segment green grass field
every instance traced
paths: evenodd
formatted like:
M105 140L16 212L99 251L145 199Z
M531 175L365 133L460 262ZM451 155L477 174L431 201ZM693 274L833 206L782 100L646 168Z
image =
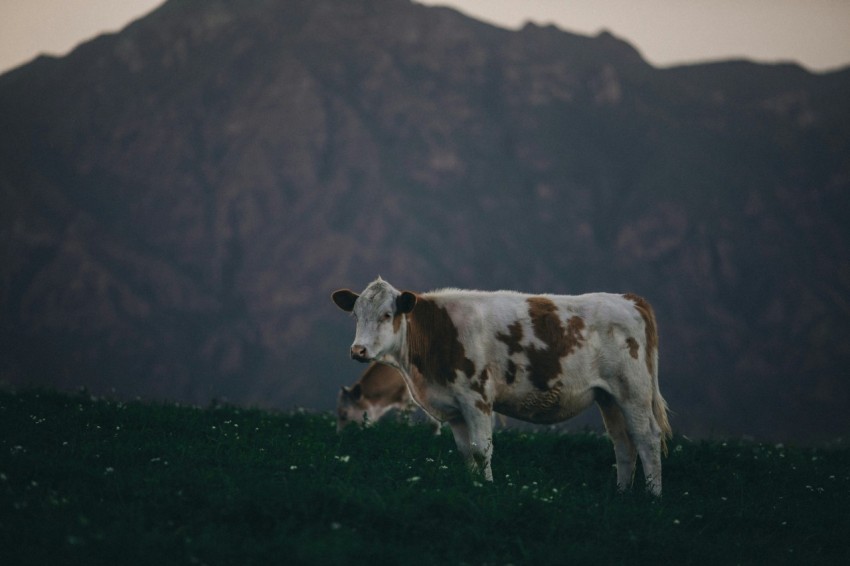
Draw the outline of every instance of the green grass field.
M738 564L843 564L850 558L850 450L842 445L818 449L735 441L694 442L675 436L664 464L664 497L658 501L639 488L625 494L616 493L613 451L607 438L596 434L501 431L495 436L494 485L480 483L463 468L448 430L434 438L426 427L383 422L372 428L338 434L329 414L276 413L228 407L202 409L162 404L124 403L41 391L0 394L0 564L211 564Z

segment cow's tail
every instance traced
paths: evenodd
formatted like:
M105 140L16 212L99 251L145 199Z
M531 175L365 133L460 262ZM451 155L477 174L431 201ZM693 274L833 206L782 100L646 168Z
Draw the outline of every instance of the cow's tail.
M658 348L659 343L657 326L654 311L648 301L637 295L629 294L625 296L634 302L637 309L645 321L645 327L647 358L647 365L652 383L652 411L660 430L661 451L666 457L668 453L666 441L672 438L672 431L668 417L669 407L660 392L658 374L659 361Z
M652 403L652 407L655 418L661 430L661 436L660 440L662 453L666 456L668 455L667 440L672 439L672 430L668 418L669 407L659 391L658 384L657 373L653 375L654 389Z
M653 391L652 396L652 410L661 432L660 440L662 453L666 456L668 455L667 440L672 439L672 429L670 425L668 417L669 409L667 403L661 394L658 379L659 369L658 336L656 320L652 307L646 302L646 308L648 312L646 333L648 344L655 344L650 353L651 361L650 371L652 382ZM650 332L652 335L650 340Z

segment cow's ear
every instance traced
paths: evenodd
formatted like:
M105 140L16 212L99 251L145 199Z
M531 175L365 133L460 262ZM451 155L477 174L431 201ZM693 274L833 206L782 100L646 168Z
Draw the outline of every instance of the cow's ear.
M348 393L350 398L355 401L359 400L362 394L362 389L360 383L356 383L354 386L348 389Z
M412 311L416 303L417 299L415 294L407 291L404 291L397 297L396 302L397 313L405 314Z
M339 308L347 312L351 312L354 308L354 304L359 295L347 289L336 290L332 295L332 300Z

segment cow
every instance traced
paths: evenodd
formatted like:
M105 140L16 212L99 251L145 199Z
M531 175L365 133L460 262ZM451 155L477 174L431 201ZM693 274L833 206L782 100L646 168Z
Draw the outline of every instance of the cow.
M630 487L639 455L649 491L660 496L662 488L661 453L666 454L666 440L672 437L667 406L658 387L658 335L654 311L646 300L634 294L534 295L510 291L482 291L445 289L424 293L400 291L379 277L360 294L342 288L331 295L336 306L354 315L357 328L349 356L360 362L376 361L399 370L418 406L437 420L449 423L459 451L468 466L492 482L491 458L493 451L491 414L495 412L528 422L548 424L565 421L596 402L614 447L619 490Z
M373 424L392 411L396 410L409 418L417 406L410 395L407 385L399 372L390 366L373 362L352 386L342 386L338 395L337 406L337 431L340 432L351 423L355 423L368 425ZM435 434L439 434L441 423L428 416Z

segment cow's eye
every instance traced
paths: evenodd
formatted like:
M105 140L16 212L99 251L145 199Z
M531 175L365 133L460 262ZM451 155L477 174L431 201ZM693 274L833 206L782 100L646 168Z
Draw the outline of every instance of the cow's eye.
M392 317L392 313L386 312L388 313L384 313L383 318L384 321L389 321Z

